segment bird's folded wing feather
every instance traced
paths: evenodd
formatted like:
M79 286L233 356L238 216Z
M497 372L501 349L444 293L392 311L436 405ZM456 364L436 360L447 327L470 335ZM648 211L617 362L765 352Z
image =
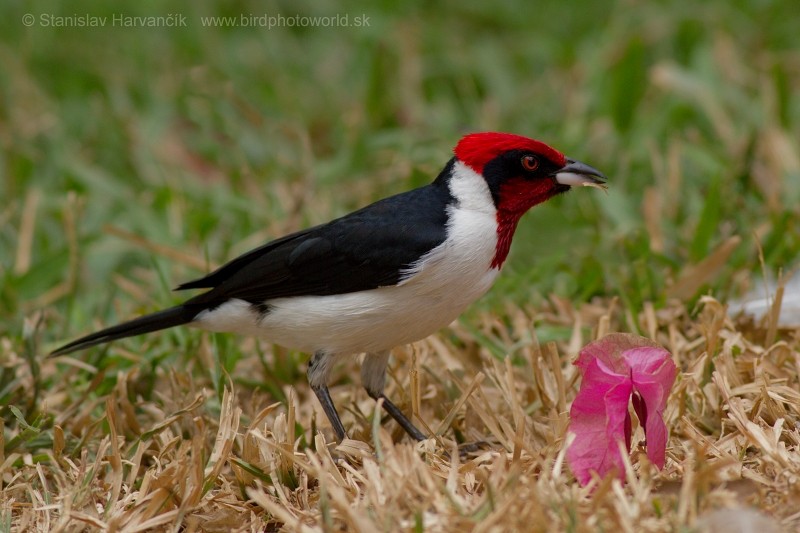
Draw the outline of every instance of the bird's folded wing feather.
M179 286L178 290L197 288L213 288L208 292L193 298L192 303L217 303L233 297L253 303L261 303L269 299L289 296L342 294L397 284L417 259L444 241L446 237L446 206L448 198L442 195L420 195L418 189L376 203L329 223L286 236L240 256L203 278ZM442 204L437 206L420 205L419 201Z

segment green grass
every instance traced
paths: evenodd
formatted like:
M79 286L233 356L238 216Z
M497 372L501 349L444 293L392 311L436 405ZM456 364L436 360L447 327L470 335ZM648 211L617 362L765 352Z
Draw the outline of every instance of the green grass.
M305 5L294 8L298 13L367 13L369 28L313 29L205 28L200 16L262 12L257 4L225 8L201 4L189 11L167 2L122 10L88 2L60 14L139 15L186 13L187 28L81 28L23 27L22 13L49 14L45 3L4 7L3 75L3 196L8 199L2 236L4 324L9 334L31 309L29 303L67 278L69 249L64 227L65 209L71 209L78 241L77 289L54 303L62 310L80 293L79 322L106 310L113 296L95 287L108 285L111 274L161 269L151 303L168 303L167 288L199 271L178 269L102 231L107 223L215 263L284 231L326 220L376 198L426 182L446 160L450 147L464 131L499 129L534 135L606 171L613 185L608 198L580 191L540 208L522 223L505 279L488 304L510 297L522 301L555 292L576 300L630 290L632 302L661 299L664 286L687 264L701 260L728 235L741 234L746 240L726 270L709 282L713 290L729 294L731 271L754 266L753 231L762 230L769 267L780 266L795 257L800 243L783 240L797 224L795 205L800 195L797 166L764 153L780 134L793 152L798 110L789 88L797 73L792 60L793 27L778 1L761 7L720 3L604 7L591 2L564 9L545 3L533 18L516 16L518 5L507 3L440 8L345 5L321 11ZM14 268L23 200L35 190L40 194L29 265ZM663 249L654 254L641 212L646 189L653 187L664 208L655 221L663 235ZM670 191L665 160L672 149L678 184ZM773 191L773 202L754 184L757 167Z
M268 239L335 217L383 196L427 183L442 168L459 136L469 131L504 130L536 137L604 171L611 178L608 196L581 189L535 209L521 221L506 270L492 291L463 320L487 310L503 315L506 302L537 306L553 293L578 305L595 297L619 297L623 310L637 315L646 301L663 307L676 280L733 236L743 238L720 269L709 273L685 299L689 304L706 292L726 301L760 275L758 242L769 273L795 265L800 251L800 102L794 89L800 85L796 4L790 1L554 2L349 2L321 7L312 2L179 3L164 0L145 3L84 1L56 8L48 2L7 2L0 6L0 144L0 403L6 426L16 431L5 447L33 452L53 444L53 414L38 403L42 392L67 379L69 402L101 398L117 385L117 371L138 367L136 394L151 400L162 363L184 367L212 383L219 395L242 357L256 353L259 375L237 383L285 402L285 386L303 381L302 355L282 351L265 358L266 345L215 336L207 361L196 360L201 334L183 329L124 342L125 349L94 350L82 358L107 372L94 375L69 366L41 375L41 357L60 343L100 326L180 301L169 289ZM368 28L204 28L200 17L266 13L369 16ZM114 28L111 17L122 13L133 16L185 15L186 28ZM105 28L43 27L42 14L108 16ZM111 226L196 259L192 262L156 252L108 230ZM555 328L543 333L564 340L571 330ZM69 448L77 454L79 436L68 436ZM37 17L30 28L21 23L26 12Z

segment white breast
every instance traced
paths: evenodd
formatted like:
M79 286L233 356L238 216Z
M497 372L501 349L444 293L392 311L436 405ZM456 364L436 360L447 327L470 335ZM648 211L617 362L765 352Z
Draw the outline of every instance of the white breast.
M307 352L323 351L340 354L381 351L419 340L450 324L465 308L488 290L499 272L490 267L497 244L496 211L487 185L482 177L458 161L449 185L456 201L451 207L446 241L423 256L406 274L399 285L340 295L280 298L268 300L269 312L262 316L243 300L232 300L211 311L201 312L194 324L213 331L229 331L262 337L281 345Z

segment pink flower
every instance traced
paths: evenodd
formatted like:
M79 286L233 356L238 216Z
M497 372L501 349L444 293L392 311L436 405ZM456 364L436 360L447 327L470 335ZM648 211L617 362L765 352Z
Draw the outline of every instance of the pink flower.
M576 437L567 452L567 459L573 472L580 483L585 486L590 480L592 470L602 477L615 468L620 479L624 479L624 470L618 442L624 441L627 451L631 444L631 420L628 408L631 399L636 414L644 429L648 459L660 469L664 467L667 438L667 430L663 420L663 413L677 370L669 352L646 338L630 334L614 333L585 346L576 362L583 378L579 391L570 411L570 430Z

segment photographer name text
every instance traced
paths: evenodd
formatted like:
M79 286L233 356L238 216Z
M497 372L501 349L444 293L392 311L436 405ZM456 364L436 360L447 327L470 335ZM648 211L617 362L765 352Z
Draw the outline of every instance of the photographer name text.
M154 16L137 16L122 14L115 14L111 16L102 16L86 14L59 15L43 13L37 16L30 14L23 16L23 24L30 26L37 24L42 27L126 27L130 28L139 27L188 27L187 18L184 14L173 14Z

